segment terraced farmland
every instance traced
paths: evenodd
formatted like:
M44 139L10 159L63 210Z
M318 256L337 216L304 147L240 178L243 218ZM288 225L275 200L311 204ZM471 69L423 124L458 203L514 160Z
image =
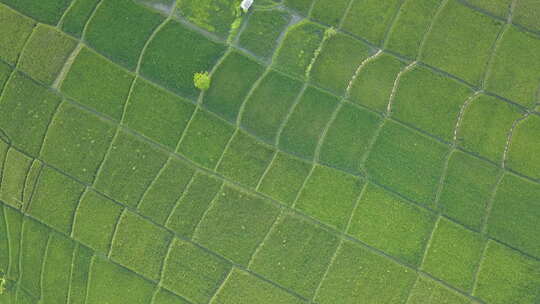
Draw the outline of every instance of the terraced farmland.
M256 0L248 13L241 13L238 0L0 0L0 303L49 304L309 304L540 304L540 1L531 0ZM194 84L195 73L209 72L211 87L201 91Z

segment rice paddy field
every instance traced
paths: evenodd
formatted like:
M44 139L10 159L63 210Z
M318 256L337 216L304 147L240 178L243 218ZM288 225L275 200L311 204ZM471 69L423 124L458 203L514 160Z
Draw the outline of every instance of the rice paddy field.
M240 0L0 0L0 304L540 304L540 0L255 0L248 12L240 10ZM198 74L208 87L194 85Z

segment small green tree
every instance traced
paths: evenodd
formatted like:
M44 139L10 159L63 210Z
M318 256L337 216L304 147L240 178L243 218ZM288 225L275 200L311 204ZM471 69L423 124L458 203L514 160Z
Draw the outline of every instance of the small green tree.
M0 295L3 295L5 293L6 289L7 280L6 279L4 274L2 272L0 275Z
M194 83L195 87L202 91L203 91L207 90L210 86L211 82L211 79L208 72L198 72L194 74Z

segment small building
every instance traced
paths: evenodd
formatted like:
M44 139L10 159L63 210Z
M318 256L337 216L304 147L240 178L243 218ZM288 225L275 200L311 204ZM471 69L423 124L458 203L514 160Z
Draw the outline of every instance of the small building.
M253 4L253 0L243 0L241 4L242 5L240 5L244 12L247 12L252 5Z

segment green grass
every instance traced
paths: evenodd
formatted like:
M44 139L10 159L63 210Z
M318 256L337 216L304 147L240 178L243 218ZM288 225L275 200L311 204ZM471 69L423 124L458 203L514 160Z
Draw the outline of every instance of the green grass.
M3 88L8 79L12 71L12 68L7 64L0 61L0 88Z
M537 180L540 180L540 143L537 139L538 134L540 134L540 116L532 115L527 118L517 125L512 135L510 147L507 162L507 166L525 175Z
M401 70L405 68L405 63L388 54L384 53L383 54L369 62L364 66L351 86L349 99L353 102L362 105L379 112L385 112L387 108L396 77Z
M10 138L13 142L14 146L33 156L37 156L39 152L48 125L60 101L60 97L52 91L36 83L22 74L17 72L13 76L8 82L0 99L0 127ZM11 122L17 121L16 125Z
M366 168L370 176L376 181L390 188L407 197L427 206L432 205L443 168L444 160L448 147L416 132L392 122L387 122L383 127L372 149L366 162Z
M312 4L315 0L285 0L284 3L287 7L296 11L302 15L307 15L309 11Z
M537 1L531 0L523 0L516 4L515 10L513 14L513 22L524 26L537 32L540 32L540 5Z
M204 110L198 110L195 114L186 131L185 136L180 143L177 151L182 154L192 161L204 167L213 169L216 165L225 149L228 141L232 137L234 130L231 125Z
M283 203L290 205L293 203L311 169L311 164L305 161L283 152L278 152L270 167L261 182L259 191Z
M163 277L163 286L188 299L194 303L207 303L215 292L219 285L224 279L231 267L228 263L192 244L178 239L174 239L170 251L168 258L166 259Z
M75 250L72 267L71 273L69 294L69 298L71 302L76 303L84 303L87 293L88 279L90 271L90 266L93 252L89 249L81 245L78 245Z
M134 76L128 73L128 72L87 48L83 48L75 59L61 86L61 91L69 97L82 104L108 116L116 120L120 120L123 114L124 108Z
M295 207L307 214L328 225L341 231L345 229L349 218L357 201L365 181L332 168L320 166L316 166L306 182L304 188L302 189Z
M337 97L313 87L308 87L305 91L299 102L290 115L282 131L279 143L279 147L284 150L304 158L311 159L314 157L316 148L323 131L339 101Z
M289 28L288 29L281 46L274 55L274 63L277 69L278 69L296 77L304 78L306 73L306 69L311 62L315 53L322 41L325 30L324 27L315 23L307 21L302 21Z
M370 50L368 46L361 42L343 34L336 34L325 41L321 51L314 64L311 73L311 78L313 82L341 96L345 94L345 90L352 79L358 67L370 54Z
M500 17L505 17L508 15L511 2L511 0L467 0L468 3L474 6L485 10Z
M491 69L487 76L486 83L486 89L501 95L514 101L524 106L532 108L537 101L538 81L540 77L540 53L536 51L540 48L540 38L529 33L524 32L511 25L502 35L501 40L495 52Z
M287 288L294 290L306 298L312 297L337 247L339 240L335 235L312 223L298 216L287 214L279 220L253 259L250 269Z
M255 10L249 17L247 26L242 32L239 38L239 45L247 49L257 55L263 57L270 57L277 45L278 39L282 31L284 31L291 17L287 12L280 10Z
M203 29L223 37L227 36L236 17L237 6L241 2L234 0L180 0L178 3L178 14L184 17L191 22Z
M450 1L444 8L439 15L426 39L421 59L425 62L457 76L475 85L479 85L482 81L484 76L484 71L492 52L492 47L505 22L492 19L492 18L469 8L456 1Z
M105 254L109 252L114 231L122 211L122 207L105 197L94 191L87 191L83 196L75 214L73 231L72 235L75 240L77 240L96 251Z
M141 199L138 209L141 214L148 217L157 223L164 224L168 216L172 211L177 201L184 193L189 182L194 174L194 169L182 161L171 157L167 162L160 174L159 174Z
M8 149L5 158L5 166L2 171L2 178L0 186L0 199L10 205L18 209L25 207L23 203L23 196L27 174L32 164L32 159L25 155L14 149Z
M466 292L471 290L473 286L475 273L481 257L484 244L482 237L480 234L467 230L462 226L441 218L438 223L433 235L422 266L423 270L459 289ZM451 263L451 267L447 266Z
M507 140L508 132L511 128L515 120L519 118L523 115L522 111L516 106L512 105L494 97L483 95L478 95L469 105L464 111L462 121L458 130L457 137L459 145L467 150L484 157L496 163L501 163Z
M48 228L42 224L27 217L25 217L23 221L22 231L21 248L22 253L20 257L20 271L19 284L29 293L40 295L42 290L42 277L41 279L43 261L45 257L45 253L48 239L50 233Z
M306 302L267 282L247 272L237 269L233 269L231 274L223 286L219 291L214 299L209 303L214 304L249 304L253 303L264 304L301 304Z
M14 209L7 207L2 206L8 233L9 249L9 267L5 271L8 277L13 278L19 278L20 274L20 266L21 266L19 262L21 258L22 242L21 244L23 225L23 215L19 212Z
M224 59L213 74L210 89L204 94L203 104L206 108L215 113L232 122L235 122L241 107L247 95L255 82L263 72L264 68L253 60L236 52L231 52Z
M65 303L68 299L68 295L70 278L64 274L70 273L72 264L65 261L71 261L73 254L75 243L69 238L57 233L51 233L49 243L47 247L46 258L44 261L43 269L42 300L45 303Z
M129 211L123 213L118 224L115 231L110 255L111 259L144 276L153 280L159 280L161 265L166 256L169 244L172 240L172 235L164 229Z
M5 5L0 5L0 58L6 62L11 64L15 64L27 40L31 34L35 25L35 21L14 11Z
M154 299L153 303L158 304L190 304L187 301L164 289L160 289L157 293Z
M40 24L36 28L30 38L21 56L19 64L19 69L37 80L48 85L52 84L58 76L68 57L72 52L76 45L76 41L63 33L49 26Z
M314 4L311 13L310 17L318 21L331 26L338 27L349 5L350 1L348 0L317 0Z
M441 4L443 0L405 0L398 13L394 24L389 30L388 39L384 45L389 49L397 52L409 58L416 58L420 50L421 43L431 23L437 9Z
M274 143L280 127L299 93L302 86L300 82L278 72L271 71L260 82L246 102L241 121L242 128L243 127L263 140L269 142Z
M98 0L73 0L72 6L66 11L65 16L61 25L61 29L65 32L72 35L76 37L81 37L84 29L84 27L98 3L101 2Z
M369 183L360 200L352 219L347 233L371 246L381 250L411 265L418 266L422 258L424 250L434 225L435 219L434 215L420 208L403 201L402 199L378 186Z
M225 50L225 46L219 43L213 41L175 21L168 21L157 33L149 44L142 59L141 70L142 75L175 92L190 98L194 98L198 95L198 91L195 87L193 81L193 75L198 72L209 71L223 54ZM177 55L182 53L182 57Z
M507 173L498 188L493 204L490 216L488 219L488 231L489 235L499 240L503 241L536 257L540 257L540 234L535 232L540 216L540 208L538 207L540 194L540 185L521 178L511 174Z
M251 188L255 188L272 159L274 153L274 149L261 143L254 138L239 130L232 139L227 149L224 153L222 160L217 168L217 172L232 180L236 181Z
M171 149L175 149L177 144L195 109L194 105L188 101L158 87L138 77L135 84L131 95L128 101L124 122L126 126Z
M219 180L204 173L198 172L192 177L193 180L190 185L185 191L185 193L177 203L166 223L166 227L185 237L191 238L198 224L204 216L205 212L209 207L214 198L217 194L221 187L222 182Z
M147 41L155 29L165 18L157 13L136 5L131 0L103 0L87 26L85 34L85 39L90 46L107 57L131 70L135 70L142 50Z
M104 160L100 171L95 180L95 189L128 206L133 207L137 206L147 188L156 177L158 173L167 160L166 153L158 149L147 142L131 134L124 131L119 131L118 135L111 145L113 146Z
M63 13L68 7L72 0L54 0L42 1L36 2L32 0L2 0L2 2L10 6L28 16L40 22L50 24L55 26L60 19Z
M40 160L34 158L26 176L26 179L24 183L23 196L23 204L28 205L32 196L33 192L39 176L44 165Z
M278 214L279 209L266 200L240 191L227 185L218 195L216 199L204 216L195 231L193 239L200 244L238 264L246 265L255 251L259 244L264 238Z
M384 41L386 31L390 25L397 10L400 4L400 0L389 0L385 1L373 0L366 0L362 1L354 1L344 20L343 29L351 33L367 40L377 45L382 45Z
M472 302L464 296L459 294L456 292L435 281L424 276L419 276L417 281L411 291L409 299L406 304L423 304L427 303L450 304L470 304L474 302Z
M495 304L503 304L513 302L527 304L534 304L538 298L538 293L528 291L535 291L540 283L540 274L537 269L540 269L540 263L536 260L526 257L511 249L494 241L489 241L485 256L481 265L478 277L478 284L474 290L473 295L485 301Z
M320 155L320 162L352 173L357 175L361 170L360 158L366 153L370 143L381 120L379 116L374 113L364 109L345 103L340 109L335 119L328 129L321 148Z
M124 302L136 304L150 303L155 286L150 282L134 274L128 270L110 262L102 257L94 256L91 267L86 302L94 304L103 303L120 303Z
M460 83L448 77L441 75L422 67L416 67L408 72L404 73L400 80L393 103L393 114L395 118L413 125L438 137L450 141L453 139L454 131L462 105L465 103L466 99L472 95L472 91L468 88Z
M2 276L4 277L8 276L6 274L9 268L10 260L10 254L9 250L10 244L9 238L10 238L4 208L2 205L0 208L0 268L3 272Z
M69 234L72 228L73 220L77 206L84 190L84 186L65 175L49 167L45 167L38 179L34 195L30 204L28 211L29 214L58 231Z
M351 242L344 241L339 249L337 255L328 272L323 282L315 301L321 304L326 304L335 303L335 299L340 299L340 303L349 304L358 303L358 299L361 299L367 303L401 303L406 301L409 289L413 286L416 276L415 272Z
M487 207L490 201L493 190L497 181L498 168L492 164L462 152L458 151L454 151L450 157L446 174L442 190L440 195L439 202L442 212L454 220L466 226L478 231L482 228L483 223Z
M115 126L90 112L73 105L67 102L63 102L58 109L46 135L41 153L42 159L47 163L61 169L65 172L87 183L91 183L94 179L99 166L104 158L109 146L112 142L115 131Z

